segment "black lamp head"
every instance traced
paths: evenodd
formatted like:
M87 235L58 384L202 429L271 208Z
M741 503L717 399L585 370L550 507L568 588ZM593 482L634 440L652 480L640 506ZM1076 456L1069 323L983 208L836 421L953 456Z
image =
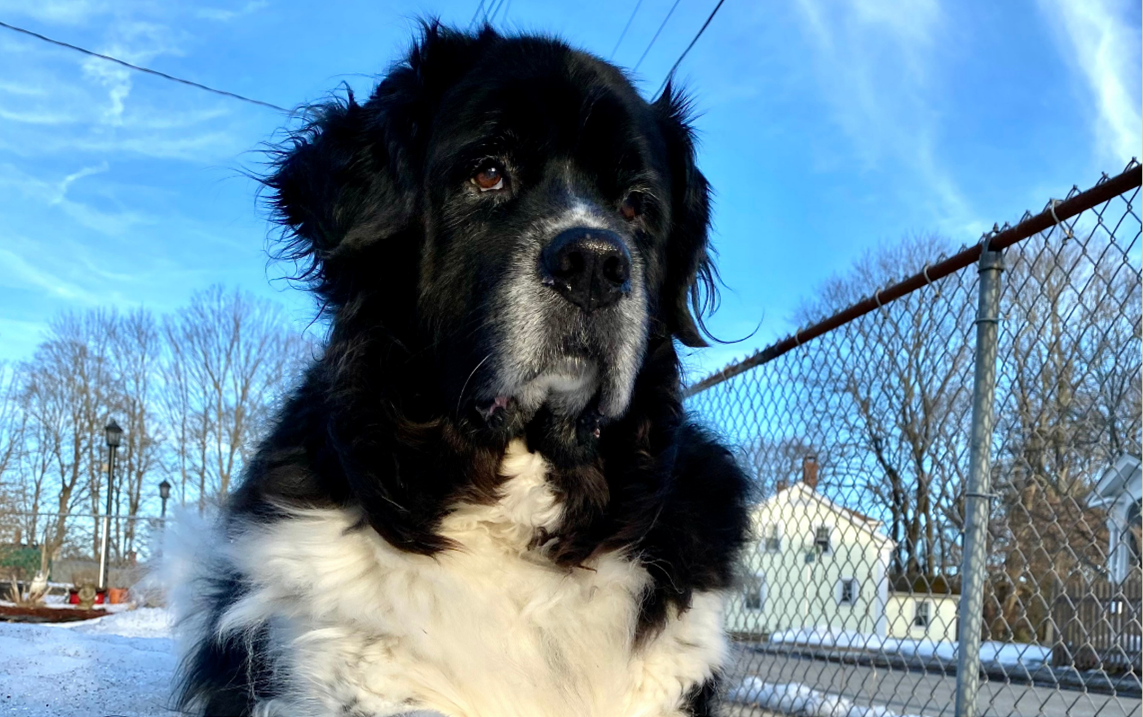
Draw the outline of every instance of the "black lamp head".
M105 428L106 444L111 448L115 448L119 446L123 432L122 428L118 425L114 419L111 419Z

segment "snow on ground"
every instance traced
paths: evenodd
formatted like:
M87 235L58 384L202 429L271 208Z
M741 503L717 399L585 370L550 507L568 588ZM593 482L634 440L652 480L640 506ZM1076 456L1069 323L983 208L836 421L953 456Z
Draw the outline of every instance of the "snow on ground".
M171 638L171 629L170 614L167 610L158 608L140 608L93 620L59 624L59 628L72 630L80 633L94 635L104 634L132 638Z
M176 664L167 611L155 608L142 608L88 621L53 625L0 623L0 714L16 717L85 717L108 715L128 717L159 717L175 714L166 709L170 687L170 679Z
M729 691L727 696L730 701L754 705L770 711L802 717L902 717L882 706L864 706L855 704L847 698L815 690L798 683L773 684L765 682L757 677L747 677L737 686Z
M786 631L772 634L769 642L846 649L864 650L886 654L940 660L946 664L954 664L957 660L958 644L954 642L939 642L928 640L885 638L853 631L822 628L812 628ZM1051 648L1033 645L996 642L983 642L980 649L981 661L986 666L1000 666L1006 668L1031 670L1042 666L1050 660Z

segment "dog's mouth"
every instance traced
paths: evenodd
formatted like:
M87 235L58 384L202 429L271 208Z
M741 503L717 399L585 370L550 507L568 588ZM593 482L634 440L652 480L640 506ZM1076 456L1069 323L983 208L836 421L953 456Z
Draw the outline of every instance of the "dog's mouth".
M601 382L598 362L584 356L570 355L561 357L543 368L537 370L514 386L503 387L493 395L473 400L473 410L482 422L490 428L499 429L515 423L525 424L543 407L556 415L577 416L598 402Z

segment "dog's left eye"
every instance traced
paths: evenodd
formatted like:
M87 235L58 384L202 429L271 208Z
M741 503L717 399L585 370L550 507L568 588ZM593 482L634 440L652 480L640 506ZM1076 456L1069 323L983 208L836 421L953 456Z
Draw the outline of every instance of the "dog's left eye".
M480 168L472 177L470 181L477 187L480 192L497 191L505 188L505 173L503 167L495 163L487 163Z
M632 221L643 213L643 196L638 192L631 192L625 199L620 208L621 215L628 221Z

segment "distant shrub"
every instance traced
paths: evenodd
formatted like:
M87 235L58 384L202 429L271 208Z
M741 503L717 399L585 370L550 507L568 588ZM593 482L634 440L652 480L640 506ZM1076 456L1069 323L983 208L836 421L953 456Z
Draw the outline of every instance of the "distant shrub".
M0 545L0 576L6 579L14 575L20 580L30 580L40 568L40 548L17 545Z

